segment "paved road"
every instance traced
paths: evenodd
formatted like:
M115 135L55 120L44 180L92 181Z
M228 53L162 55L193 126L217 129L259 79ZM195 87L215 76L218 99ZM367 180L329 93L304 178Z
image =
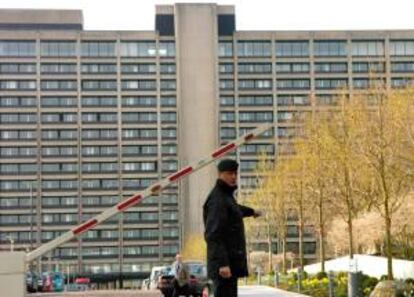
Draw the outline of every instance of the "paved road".
M59 293L54 293L32 294L26 295L32 297L112 297L116 296L123 297L158 297L162 295L157 291L133 291L135 290L127 291L129 290L119 291L104 290L102 291L74 292L66 293L65 292ZM296 294L264 286L240 286L239 289L239 296L242 297L307 297L304 295Z
M237 294L241 297L295 297L306 297L306 295L303 295L295 293L288 292L272 288L264 286L242 286L240 287L239 288L239 294Z

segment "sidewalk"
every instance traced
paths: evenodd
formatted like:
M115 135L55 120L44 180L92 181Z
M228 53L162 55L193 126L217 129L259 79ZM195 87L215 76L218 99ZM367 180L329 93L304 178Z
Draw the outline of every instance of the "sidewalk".
M272 287L264 286L253 285L249 286L240 286L239 289L239 296L250 297L256 297L254 296L261 297L309 297L309 296L296 293L273 288Z

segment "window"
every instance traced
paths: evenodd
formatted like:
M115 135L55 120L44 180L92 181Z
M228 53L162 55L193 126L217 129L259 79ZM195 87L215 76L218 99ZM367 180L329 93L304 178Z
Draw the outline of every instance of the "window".
M161 122L164 123L176 123L177 119L177 114L174 112L162 112L161 115Z
M384 80L380 79L376 79L360 78L354 78L353 81L353 87L356 89L366 89L371 87L380 86L385 84Z
M84 57L111 57L115 56L115 42L106 42L102 41L98 42L87 41L83 41L81 44L81 55Z
M50 73L56 74L60 73L65 74L74 73L74 75L77 71L77 69L76 64L72 64L66 63L65 64L61 63L57 64L58 63L42 63L41 66L41 73L44 74L52 74Z
M279 95L277 98L277 105L280 106L298 106L309 105L310 103L309 97L306 95Z
M0 81L0 89L10 91L14 91L35 90L36 88L36 81L32 80L18 80L20 81L12 80L3 80L5 81Z
M390 55L393 56L414 56L414 40L394 40L390 41Z
M139 138L148 139L153 139L157 138L157 130L155 129L123 129L122 132L122 137L127 140L130 139L141 139ZM161 130L164 131L166 130Z
M76 80L42 80L41 83L41 89L47 91L51 90L56 91L66 91L75 90L77 89L77 85Z
M279 57L308 57L309 55L309 42L307 41L276 41L276 56Z
M272 87L272 80L268 79L257 79L255 80L239 80L239 86L238 84L239 89L271 89Z
M82 122L85 123L95 123L99 122L104 123L116 123L117 121L117 114L115 113L82 113Z
M391 86L394 88L403 88L413 84L413 79L411 78L392 78L391 81Z
M117 84L115 80L83 80L82 83L82 90L116 90L117 88Z
M156 81L154 80L122 80L121 84L122 90L156 90Z
M220 106L234 106L234 97L228 96L221 96L220 99Z
M169 129L162 129L161 133L162 138L169 139L176 139L177 135L177 132L175 128L171 128Z
M239 114L239 118L240 122L266 122L273 121L273 113L271 112L240 112Z
M158 49L159 55L159 56L164 57L174 57L175 55L175 43L172 41L160 41L159 46L159 51Z
M149 155L153 155L151 156L157 155L158 150L156 145L143 145L139 146L123 146L122 149L122 154L125 156L137 156L144 155L148 156Z
M391 71L394 72L400 73L409 72L414 72L414 62L391 62Z
M279 73L309 73L310 70L309 63L276 63L276 72Z
M220 90L233 90L234 88L234 81L232 80L220 80L219 82Z
M348 80L346 79L316 79L315 82L315 88L318 89L337 89L346 88L348 83Z
M355 62L352 64L353 72L356 73L382 73L385 71L385 67L384 63L380 62Z
M157 121L157 114L154 112L129 112L127 113L122 113L122 122L125 123L134 123L139 122L144 123L156 123Z
M161 90L175 90L176 88L176 81L174 80L161 80L160 85Z
M3 74L15 74L22 73L27 74L32 73L36 73L36 64L30 63L17 63L19 64L13 63L1 63L0 66L0 73Z
M255 96L251 95L253 96L240 96L239 99L239 105L242 106L272 106L273 104L273 97L268 95L264 96Z
M347 63L315 63L314 68L315 73L346 73L347 71Z
M177 65L169 63L171 64L160 64L160 73L163 74L175 74L176 72L176 66Z
M383 41L352 41L352 55L355 56L383 56L384 54L384 45Z
M157 102L156 97L122 97L122 106L127 107L155 107Z
M76 107L77 105L77 98L75 97L42 97L41 100L41 106L44 107Z
M346 41L315 41L314 44L314 55L317 57L342 56L346 56L347 52L346 47Z
M3 107L35 107L37 101L35 97L0 97L0 106Z
M271 45L270 41L238 41L237 46L237 53L239 57L267 57L271 56Z
M156 171L157 167L157 163L155 162L137 162L135 163L123 163L122 166L124 172L152 172Z
M276 81L277 87L277 88L282 90L287 89L309 89L310 87L310 83L309 79L280 79Z
M120 47L121 45L121 50L120 50L122 58L123 57L149 57L156 56L156 46L155 41L133 41L129 42L121 42Z
M42 41L41 44L41 56L44 57L65 57L76 56L76 42L74 41Z
M271 73L272 71L272 67L270 63L239 63L238 66L238 71L240 74L249 73Z
M81 69L82 73L87 74L93 74L97 73L104 74L112 74L117 72L116 64L82 64Z
M7 57L32 57L36 56L36 45L35 41L0 41L0 56Z
M223 122L234 122L235 120L235 113L233 112L220 112L220 121Z
M162 96L161 99L161 106L166 107L175 107L176 105L176 98L174 97L166 96Z
M100 96L98 97L82 97L82 106L117 106L117 99L116 97L112 97Z
M232 57L233 55L233 43L231 42L226 42L222 41L224 42L219 42L219 50L218 48L219 53L219 57Z
M232 63L220 63L219 66L219 72L222 74L233 74L234 68Z
M236 129L234 128L221 128L220 131L220 138L223 139L231 139L236 138Z
M123 74L155 74L157 70L156 68L156 64L154 63L142 63L138 64L122 64L121 66L121 70Z

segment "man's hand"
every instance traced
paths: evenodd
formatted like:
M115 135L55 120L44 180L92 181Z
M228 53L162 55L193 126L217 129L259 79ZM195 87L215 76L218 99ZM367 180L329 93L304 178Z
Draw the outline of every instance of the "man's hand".
M262 216L263 214L261 210L255 210L254 213L253 217L256 218Z
M219 275L223 278L230 278L232 276L231 271L229 266L223 266L225 267L220 267L219 270Z

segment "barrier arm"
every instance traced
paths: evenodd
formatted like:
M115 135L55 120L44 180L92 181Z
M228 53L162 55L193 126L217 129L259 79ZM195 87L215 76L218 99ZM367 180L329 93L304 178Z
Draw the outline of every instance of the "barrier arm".
M153 185L107 209L98 215L86 221L47 243L40 246L34 250L26 254L26 262L30 262L57 247L91 229L118 213L122 212L139 203L147 197L157 193L162 189L184 177L195 172L232 151L238 147L248 142L263 133L273 126L269 123L260 126L231 142L230 142L216 150L207 157L196 163L187 166L161 180Z

